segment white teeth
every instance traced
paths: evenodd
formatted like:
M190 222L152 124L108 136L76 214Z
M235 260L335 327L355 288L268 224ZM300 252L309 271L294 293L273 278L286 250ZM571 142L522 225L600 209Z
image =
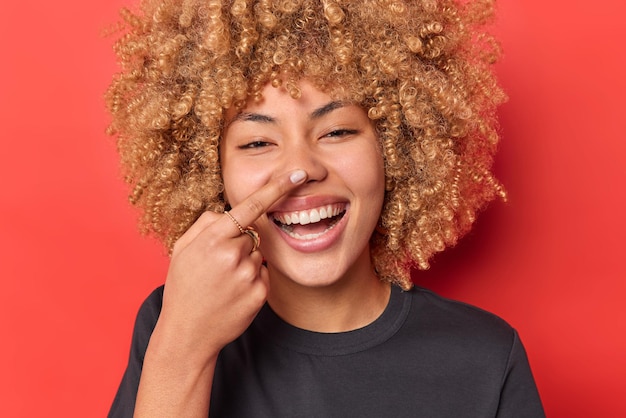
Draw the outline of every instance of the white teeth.
M322 220L336 216L344 210L344 205L339 205L329 205L322 207L305 211L294 212L290 214L275 215L276 220L285 225L289 225L296 224L305 225L318 222Z
M312 209L309 216L310 220L310 222L313 223L319 222L321 219L320 213L315 209Z
M317 238L321 236L331 229L332 229L332 225L324 231L319 233L302 235L286 230L285 232L290 236L293 238L300 240L311 240Z

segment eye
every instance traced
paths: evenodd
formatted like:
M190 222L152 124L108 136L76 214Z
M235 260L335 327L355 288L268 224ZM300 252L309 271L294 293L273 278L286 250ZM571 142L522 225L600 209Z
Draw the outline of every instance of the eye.
M332 131L325 135L323 136L326 137L331 137L329 138L336 137L344 137L349 135L353 135L358 133L358 131L353 129L337 129Z
M239 146L238 148L241 149L252 149L265 147L271 145L271 143L264 141L260 140L256 140Z

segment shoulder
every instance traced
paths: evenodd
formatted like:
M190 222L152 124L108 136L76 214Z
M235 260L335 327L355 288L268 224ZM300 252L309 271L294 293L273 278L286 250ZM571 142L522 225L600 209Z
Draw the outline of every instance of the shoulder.
M161 285L152 291L143 302L140 307L137 316L137 321L138 325L141 323L154 323L155 324L160 314L162 306L164 285Z
M164 286L162 285L152 291L148 296L143 302L140 307L139 311L138 316L157 317L160 313L162 305L163 297Z
M159 317L161 311L163 298L163 292L164 286L159 286L149 294L149 295L142 303L137 314L135 324L133 338L137 345L145 349Z
M427 289L415 288L405 294L410 301L411 308L394 348L399 357L407 359L402 365L409 370L414 370L413 376L419 376L425 391L432 387L450 387L454 395L450 400L451 405L462 399L464 408L486 402L490 410L500 409L498 416L543 416L542 408L523 345L515 329L504 320L496 315L472 305L442 297Z
M136 317L132 338L129 358L127 366L123 377L110 410L108 417L125 417L131 415L135 405L135 401L137 393L146 350L152 333L161 311L163 292L163 285L156 289L145 299L140 308Z
M443 297L430 290L418 287L414 287L410 292L417 307L422 310L422 314L428 314L455 322L458 321L468 324L474 323L499 329L512 329L506 321L494 314L478 307L464 302Z
M485 353L492 353L499 352L506 357L518 339L516 331L503 319L492 313L472 305L443 297L429 290L417 287L408 292L411 298L411 311L407 322L414 331L439 343L443 342L448 346Z

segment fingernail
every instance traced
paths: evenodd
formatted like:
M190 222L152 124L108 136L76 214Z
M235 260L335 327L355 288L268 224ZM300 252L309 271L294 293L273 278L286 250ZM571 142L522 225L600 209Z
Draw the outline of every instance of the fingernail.
M305 179L307 174L304 170L297 170L293 172L292 172L290 176L290 179L293 184L296 184L300 182Z

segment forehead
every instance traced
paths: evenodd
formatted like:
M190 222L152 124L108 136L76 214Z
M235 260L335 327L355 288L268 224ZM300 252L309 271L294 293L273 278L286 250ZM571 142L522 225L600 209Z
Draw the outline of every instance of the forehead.
M303 79L294 84L275 87L268 83L263 88L258 96L251 96L243 105L230 107L225 114L225 127L237 120L247 120L247 115L256 115L257 119L261 115L294 114L299 111L305 112L314 117L321 116L341 107L346 106L347 102L343 101L320 89L308 80Z
M328 102L332 100L331 95L327 92L317 87L307 79L302 79L295 83L284 83L277 87L275 87L268 83L263 88L260 92L260 100L248 100L242 109L251 109L274 105L283 103L294 104L305 107L311 107L323 102Z

